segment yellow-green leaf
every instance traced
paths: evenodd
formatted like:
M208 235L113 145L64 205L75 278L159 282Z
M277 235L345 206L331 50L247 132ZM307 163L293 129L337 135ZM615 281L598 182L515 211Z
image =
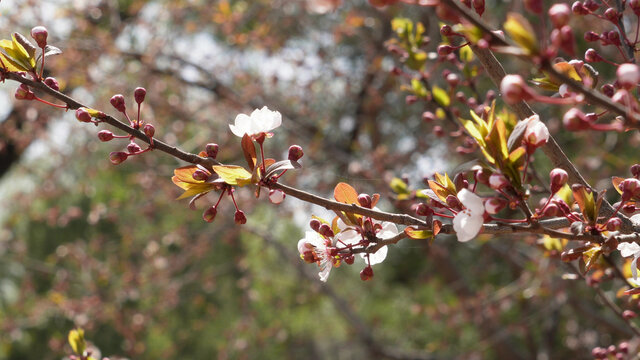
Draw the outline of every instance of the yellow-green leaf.
M404 229L405 234L410 238L419 240L421 239L425 239L433 237L433 232L430 230L419 229L409 226Z
M534 34L535 34L532 26L524 16L518 13L508 13L506 22L504 24L504 30L513 40L530 54L534 54L538 52L538 42Z
M474 57L473 51L472 51L470 46L462 46L464 47L460 48L460 58L463 62L468 63L472 61Z
M252 174L248 171L240 166L232 165L219 165L213 167L214 172L226 183L233 186L244 186L251 183Z
M446 91L436 85L435 84L432 88L432 92L434 100L441 106L446 107L450 106L450 99Z
M389 186L391 187L392 191L393 191L397 194L408 194L409 192L407 184L401 179L396 177L394 177L390 182Z
M486 147L486 144L484 140L484 137L480 132L474 123L470 120L460 119L460 120L470 136L475 139L478 144L482 147Z
M414 78L411 80L411 84L413 92L416 96L422 97L426 97L428 94L428 92L426 88L423 83L418 79Z
M80 328L69 331L68 337L68 341L74 352L79 355L83 354L86 348L86 343L84 337L84 330Z

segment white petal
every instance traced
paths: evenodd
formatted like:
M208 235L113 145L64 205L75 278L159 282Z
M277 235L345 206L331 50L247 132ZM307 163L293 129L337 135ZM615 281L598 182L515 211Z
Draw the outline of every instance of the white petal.
M332 265L331 261L326 261L321 264L321 270L318 274L321 281L326 282L330 273L332 266Z
M326 247L324 243L324 241L318 233L314 231L306 231L305 234L305 238L304 240L308 243L318 248L321 248Z
M631 269L632 275L635 281L636 279L637 281L637 271L638 271L637 267L638 255L637 257L636 255L631 263Z
M397 227L394 223L388 222L383 222L382 224L382 228L376 235L378 238L383 239L389 239L394 237L395 236L399 234Z
M307 251L307 247L306 246L307 242L306 239L302 239L300 240L299 241L297 245L298 249L298 250L300 254L304 254L305 251Z
M457 236L459 242L466 242L474 238L478 233L482 227L484 219L482 215L475 215L466 210L460 212L454 217L453 222L453 226Z
M629 257L632 256L637 253L640 253L640 246L638 243L632 242L630 243L620 243L617 248L621 253L621 256L625 257Z
M388 251L388 248L389 247L385 246L381 248L375 253L371 254L369 254L369 257L370 265L373 265L378 264L384 261L387 255ZM367 260L365 254L360 254L363 258L363 259Z
M243 137L250 129L251 121L250 117L245 114L238 114L235 119L234 125L229 125L231 130L233 134L239 137Z
M458 198L464 206L468 209L473 213L480 213L480 214L484 213L484 206L482 200L479 196L472 192L466 189L462 189L457 195Z
M340 241L346 245L350 245L359 243L362 239L362 235L352 228L346 228L348 229L342 231L336 235L335 236L336 241Z

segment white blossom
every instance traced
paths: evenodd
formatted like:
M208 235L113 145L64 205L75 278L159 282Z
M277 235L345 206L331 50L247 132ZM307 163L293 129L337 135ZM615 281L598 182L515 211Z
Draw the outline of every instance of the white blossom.
M540 119L538 115L533 115L524 121L528 121L527 127L524 134L524 138L528 143L537 147L547 143L550 135L548 129L544 123Z
M298 249L302 257L304 257L304 253L308 251L312 251L318 259L317 263L320 269L318 274L321 281L326 282L334 263L333 258L330 253L330 241L323 238L316 232L312 231L305 231L305 238L298 241Z
M347 245L352 245L357 244L363 239L361 234L352 227L347 227L335 236L336 240ZM385 240L395 237L399 233L395 224L388 222L377 222L376 220L372 220L374 224L380 224L381 228L375 234L378 239ZM374 253L369 253L368 256L370 265L379 264L385 260L388 252L388 246L383 246ZM368 254L360 253L360 257L366 260ZM339 218L338 222L338 226L343 225L347 226Z
M474 193L466 189L462 189L457 196L460 201L466 208L456 214L453 220L453 227L456 233L459 242L466 242L474 238L479 232L483 226L485 209L481 198Z
M267 133L281 125L282 117L278 111L271 111L265 105L263 108L254 110L251 115L241 114L237 115L235 119L235 124L229 124L230 128L234 135L242 138L246 133L250 136L257 136L263 133Z
M637 280L637 262L640 257L640 244L633 242L629 243L620 243L617 248L621 252L621 256L626 258L633 256L633 259L631 263L631 270L634 280Z

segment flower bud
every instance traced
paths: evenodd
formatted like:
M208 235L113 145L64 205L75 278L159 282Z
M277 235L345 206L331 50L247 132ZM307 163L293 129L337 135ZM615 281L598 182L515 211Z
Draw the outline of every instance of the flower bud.
M552 217L561 216L562 214L561 210L560 209L557 204L552 202L548 204L545 208L543 212L543 216L546 217Z
M630 89L636 86L640 81L640 67L634 64L630 63L625 63L618 66L616 73L618 83L622 88Z
M135 154L141 151L142 150L140 146L134 142L130 142L127 146L127 151L128 149L129 154Z
M111 131L107 130L101 130L100 132L99 130L98 136L99 140L103 142L107 142L113 139L114 137L113 133Z
M492 189L496 190L500 190L504 188L509 185L509 182L507 178L502 174L498 173L493 173L489 178L489 185Z
M344 255L342 259L343 259L346 264L351 265L354 263L355 256L354 258L353 254L346 254L348 255Z
M217 156L219 149L219 145L215 143L210 143L205 146L205 151L207 154L207 156L215 159Z
M567 4L561 3L552 5L548 12L549 17L554 27L559 28L563 26L568 24L571 14L571 10Z
M543 10L543 0L524 0L524 5L527 10L535 14L542 14Z
M146 89L142 87L139 87L134 90L134 97L135 101L137 104L141 104L145 99L146 93Z
M440 34L447 37L453 35L453 31L451 27L451 26L444 24L440 29Z
M490 198L486 200L484 204L486 212L492 215L496 214L500 211L505 208L508 203L505 199L494 197L495 198Z
M196 169L192 175L192 178L197 181L205 181L209 178L210 174L207 172L201 169Z
M311 219L309 223L310 228L313 230L317 232L319 232L319 229L322 223L319 220L315 219Z
M640 176L640 164L635 164L631 166L630 170L631 174L636 178L639 178Z
M422 114L422 119L426 122L431 122L435 120L436 118L435 114L429 111L427 111Z
M604 13L604 17L611 22L615 24L617 24L619 21L619 13L613 8L608 8Z
M461 209L462 207L462 205L460 201L456 196L452 195L448 195L446 198L446 202L447 206L453 209Z
M405 102L408 106L409 105L416 103L418 101L418 97L414 95L407 95L405 98Z
M242 210L238 210L235 212L234 219L235 224L240 225L242 225L246 223L247 221L247 219L243 211Z
M117 151L119 152L111 152L109 155L110 162L115 165L117 165L123 162L128 158L129 154L126 153L121 151Z
M155 127L151 124L145 124L144 128L143 129L144 132L147 137L151 138L154 136L155 132Z
M373 270L371 266L366 266L360 273L360 277L362 281L367 281L371 279L374 275Z
M360 206L367 208L371 208L372 206L372 199L370 195L366 194L359 194L357 198L357 200Z
M619 218L615 217L610 219L607 221L606 226L607 231L618 231L622 224L622 220Z
M630 0L628 3L630 8L631 8L635 15L638 16L640 15L640 1L638 0Z
M458 85L460 81L460 77L456 74L452 73L446 77L446 80L451 87L454 88Z
M585 56L584 57L586 62L590 62L591 63L595 62L599 62L603 60L603 58L592 48L590 48L585 52Z
M635 318L637 315L634 311L630 310L624 310L622 314L623 317L628 320L631 319Z
M617 46L621 45L620 36L618 32L613 30L607 33L607 40L614 45L618 45Z
M39 47L43 49L46 47L47 43L48 32L46 28L43 26L37 26L33 28L32 27L31 34L32 38L34 39Z
M59 91L59 84L57 80L55 78L51 77L47 77L44 81L45 84L54 90Z
M81 122L87 122L85 123L91 122L92 117L91 116L88 111L84 108L78 108L75 113L76 119Z
M303 149L298 145L291 145L289 149L288 154L288 158L290 161L297 162L297 161L304 156Z
M522 77L519 75L506 75L501 82L500 89L503 97L505 101L509 104L513 104L523 100L529 100L531 96L529 89Z
M323 236L327 238L330 238L334 236L334 233L329 225L324 223L319 226L318 233Z
M554 194L558 192L568 181L568 174L565 170L558 168L554 168L550 173L550 183L551 193Z
M625 341L626 342L622 342L618 345L618 349L621 353L626 354L628 353L629 349L629 343Z
M633 178L627 178L621 182L618 186L622 193L621 197L623 201L627 201L634 197L640 195L640 180Z
M579 1L575 1L572 5L571 9L573 14L578 15L587 15L591 12Z
M211 223L215 218L217 214L217 207L215 206L211 206L203 212L203 217L204 221Z
M434 210L426 204L425 203L421 203L416 206L415 211L418 216L429 216L434 214Z
M600 8L600 4L599 4L593 0L586 0L584 1L584 5L589 11L593 12L599 9Z
M126 107L125 103L124 96L120 94L118 94L113 96L110 100L111 105L118 111L120 112L124 112L126 111Z
M21 84L16 90L15 94L15 98L18 100L27 100L29 101L35 99L35 95L26 84Z
M609 84L604 84L601 88L602 93L606 96L608 97L612 97L615 93L615 88L613 85Z
M545 124L540 120L538 115L533 115L527 119L528 121L527 127L524 133L524 140L527 144L536 148L543 145L547 143L550 135L548 130Z
M437 48L437 52L439 56L445 56L451 54L454 50L455 49L451 46L449 45L439 45Z
M269 198L270 202L277 205L283 202L285 198L285 193L282 191L278 189L271 189L269 193Z
M480 16L484 13L485 9L485 0L472 0L472 4L474 9L476 13Z
M577 108L572 108L568 111L567 111L563 117L563 124L567 130L572 131L576 131L585 130L589 128L589 124L586 120L583 112Z

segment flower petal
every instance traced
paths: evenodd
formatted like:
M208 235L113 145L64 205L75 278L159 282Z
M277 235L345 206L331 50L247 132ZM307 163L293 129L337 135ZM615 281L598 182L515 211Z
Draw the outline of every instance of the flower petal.
M467 209L458 213L453 220L453 226L457 236L459 242L466 242L474 238L478 233L482 227L484 218L482 214L475 214L471 212Z
M335 239L346 245L354 245L359 243L362 239L362 235L358 233L355 229L351 228L348 228L335 235Z
M617 248L621 253L621 256L625 257L629 257L632 256L637 253L640 253L640 246L639 244L634 242L629 242L631 243L620 243Z
M371 254L369 254L369 259L370 265L374 265L383 262L386 258L388 252L388 248L389 247L385 246L381 248L376 252ZM366 258L365 254L360 254L365 260Z
M457 196L463 205L473 213L484 213L484 207L482 199L474 193L466 189L463 189L458 192Z
M631 263L631 270L634 280L637 280L637 274L638 270L637 267L638 255L636 255Z

